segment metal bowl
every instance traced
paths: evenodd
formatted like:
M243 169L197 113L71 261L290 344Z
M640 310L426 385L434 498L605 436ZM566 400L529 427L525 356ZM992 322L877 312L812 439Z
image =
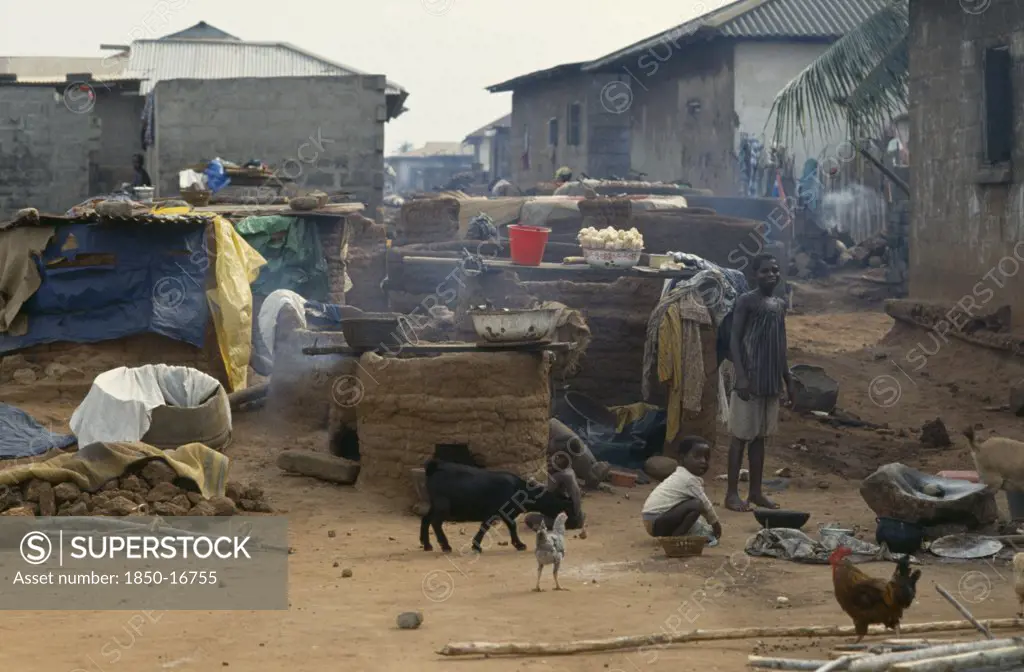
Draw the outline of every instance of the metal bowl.
M603 269L608 268L632 268L638 264L642 255L642 250L614 250L590 248L582 248L583 254L586 261L591 267Z

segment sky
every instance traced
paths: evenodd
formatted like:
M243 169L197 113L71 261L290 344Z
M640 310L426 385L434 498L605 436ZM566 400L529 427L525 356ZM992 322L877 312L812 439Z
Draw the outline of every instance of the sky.
M383 74L408 90L407 112L386 126L386 153L391 153L405 141L419 146L428 141L461 141L468 133L511 112L511 93L491 94L484 87L527 73L563 63L594 59L727 4L728 0L599 0L560 3L549 0L516 0L500 3L489 0L293 0L274 4L237 0L88 0L43 0L35 3L0 0L0 56L107 56L99 44L127 44L133 39L154 39L204 21L244 40L285 42L372 74Z

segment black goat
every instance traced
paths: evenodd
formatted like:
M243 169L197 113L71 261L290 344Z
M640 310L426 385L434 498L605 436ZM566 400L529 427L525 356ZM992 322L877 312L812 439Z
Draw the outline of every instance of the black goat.
M516 516L527 511L536 511L548 518L553 518L563 511L568 514L567 528L578 529L583 526L584 517L581 510L578 487L571 470L552 478L548 487L541 483L531 483L511 473L492 471L463 464L432 459L425 464L426 485L430 507L421 520L420 540L424 550L432 551L428 528L432 526L438 542L446 554L452 550L442 528L444 522L480 522L481 526L472 541L472 549L478 553L482 551L480 544L491 525L501 520L508 527L512 543L517 550L526 550L516 531ZM568 496L561 495L557 490L569 490Z

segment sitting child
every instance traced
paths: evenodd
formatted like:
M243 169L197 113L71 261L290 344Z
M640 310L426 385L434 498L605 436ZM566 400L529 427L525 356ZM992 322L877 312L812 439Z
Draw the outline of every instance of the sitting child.
M686 536L708 536L710 546L715 546L722 533L721 525L713 506L705 493L701 477L708 471L711 450L707 440L696 436L686 436L680 442L679 449L681 465L673 473L653 490L643 506L642 517L647 532L653 537Z

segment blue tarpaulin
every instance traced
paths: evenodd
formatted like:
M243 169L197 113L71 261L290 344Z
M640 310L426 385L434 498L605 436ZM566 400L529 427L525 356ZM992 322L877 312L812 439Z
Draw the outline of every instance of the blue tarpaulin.
M54 433L43 427L33 418L22 410L7 404L0 403L0 459L31 457L42 454L52 449L63 449L73 444L77 441L72 434L62 435Z
M38 264L42 285L20 311L28 317L28 333L22 336L0 334L0 354L34 345L59 341L90 343L116 339L149 331L202 347L209 315L205 289L207 273L214 261L205 244L205 224L148 225L144 224L99 225L79 223L59 226Z

